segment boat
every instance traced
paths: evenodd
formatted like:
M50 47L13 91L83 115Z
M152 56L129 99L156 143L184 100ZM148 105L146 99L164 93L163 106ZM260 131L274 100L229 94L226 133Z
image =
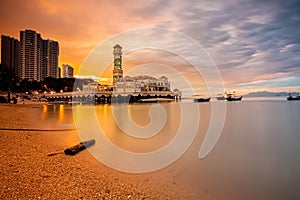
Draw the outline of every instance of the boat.
M242 100L242 96L237 97L235 96L230 96L225 99L228 101L241 101Z
M288 95L287 100L291 101L294 100L300 100L300 96L292 97L293 96L289 96Z
M227 99L223 96L217 96L216 99L219 100L225 100Z
M194 98L194 102L196 103L201 102L209 102L211 98L210 97L208 98Z
M300 94L297 96L293 97L290 92L289 95L287 98L288 101L296 100L300 100Z
M243 96L235 96L235 92L231 93L226 93L227 97L226 98L227 101L241 101Z

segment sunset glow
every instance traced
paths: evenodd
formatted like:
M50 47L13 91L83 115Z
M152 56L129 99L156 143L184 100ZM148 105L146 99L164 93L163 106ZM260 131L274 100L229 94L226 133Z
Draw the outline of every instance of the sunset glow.
M94 49L103 42L117 34L131 30L143 28L156 27L167 29L186 35L201 45L211 57L220 71L226 89L235 90L242 94L254 91L300 91L300 46L299 42L300 28L299 1L269 1L265 2L237 0L229 1L165 1L160 0L144 1L86 1L78 0L72 1L68 0L62 1L57 0L51 1L16 1L2 0L0 10L0 33L19 39L19 31L27 29L36 30L45 39L49 38L58 41L60 46L59 67L66 63L74 67L75 75L96 76L97 74L78 73L82 65ZM189 81L194 89L206 87L201 77L195 74L193 67L178 55L173 55L169 52L143 49L135 52L125 53L123 59L125 74L136 67L151 63L156 63L160 66L167 66L176 70ZM111 83L112 67L108 67L102 77L102 82ZM168 40L176 45L176 38L170 38L166 35L157 35L157 40L164 41ZM192 53L194 49L189 49L187 44L177 44L182 46L182 51ZM126 42L131 39L129 37L119 44L126 50ZM143 71L152 75L163 72L151 72L151 67ZM170 81L175 83L175 87L178 80L170 77Z

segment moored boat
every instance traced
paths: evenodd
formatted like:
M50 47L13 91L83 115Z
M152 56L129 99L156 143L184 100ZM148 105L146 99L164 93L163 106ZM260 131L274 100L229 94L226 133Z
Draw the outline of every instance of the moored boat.
M227 97L226 98L227 101L241 101L243 96L235 96L235 92L231 93L226 93Z
M228 101L241 101L242 100L242 96L237 97L233 96L230 96L225 99Z
M209 102L211 98L210 97L208 98L194 98L194 102L196 103L201 102Z
M287 98L288 101L299 100L300 100L300 94L297 96L293 97L290 92L289 95Z

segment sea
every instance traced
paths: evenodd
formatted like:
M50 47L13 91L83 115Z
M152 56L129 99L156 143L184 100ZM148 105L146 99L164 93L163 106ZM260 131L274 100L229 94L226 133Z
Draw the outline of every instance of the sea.
M89 149L92 155L107 166L128 173L155 173L159 171L165 171L174 178L176 184L196 194L207 193L213 194L211 199L273 199L300 199L300 101L287 101L285 97L245 97L241 102L230 102L213 100L207 103L197 103L187 100L179 102L163 103L92 105L75 104L71 105L59 104L50 104L41 106L31 118L34 128L53 129L68 129L75 128L83 140L95 138L97 145ZM201 147L210 145L204 156L200 156ZM219 110L213 110L214 107L223 107Z

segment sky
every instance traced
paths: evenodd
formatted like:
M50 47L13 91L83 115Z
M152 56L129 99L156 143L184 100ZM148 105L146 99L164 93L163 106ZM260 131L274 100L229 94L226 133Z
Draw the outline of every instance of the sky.
M119 42L123 49L124 53L123 57L124 73L130 75L138 73L147 74L155 76L166 75L175 86L181 89L188 89L185 83L180 85L180 80L185 79L189 86L195 89L214 87L210 77L205 76L205 71L198 73L190 58L195 61L197 52L199 55L197 64L206 66L210 60L210 65L215 65L226 89L246 93L253 91L300 91L300 0L267 0L263 1L257 0L152 0L140 1L136 0L128 1L113 0L109 1L94 0L54 0L50 1L36 0L23 1L19 0L0 0L0 34L14 37L19 39L19 30L31 29L41 33L42 37L59 41L60 46L59 65L65 63L69 64L75 68L75 74L86 75L102 76L102 80L111 81L111 74L112 66L102 66L101 56L108 56L112 63L112 45L108 55L97 52L100 46L107 41ZM86 66L92 56L90 55L98 55L99 59L89 73ZM94 74L96 66L105 67L106 71L102 74ZM151 48L151 43L143 42L147 40L165 47L159 49ZM180 37L190 38L188 42ZM131 30L146 30L148 32L138 31ZM192 43L198 44L197 49ZM162 28L157 33L157 28ZM130 45L134 43L139 45Z

